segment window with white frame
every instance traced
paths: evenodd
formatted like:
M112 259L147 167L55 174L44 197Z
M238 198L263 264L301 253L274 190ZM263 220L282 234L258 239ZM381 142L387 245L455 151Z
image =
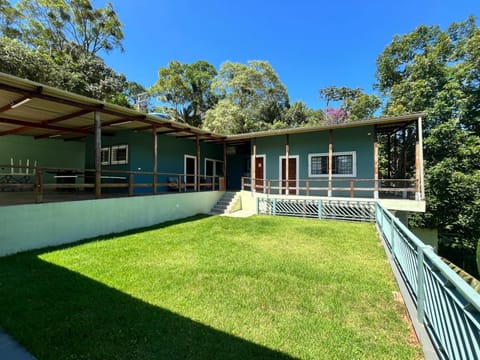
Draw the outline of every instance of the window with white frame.
M128 162L128 145L117 145L111 147L111 163L112 165L121 164L127 164Z
M110 163L110 147L106 147L101 149L101 164L104 165L109 165Z
M351 152L341 152L333 153L332 160L332 177L356 177L356 151ZM328 177L329 169L329 153L320 153L318 154L309 154L309 177Z

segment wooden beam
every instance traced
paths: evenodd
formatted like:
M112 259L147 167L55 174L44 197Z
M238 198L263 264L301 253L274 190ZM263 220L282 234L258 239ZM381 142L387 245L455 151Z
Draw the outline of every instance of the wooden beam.
M92 131L76 128L65 127L54 125L40 123L36 123L28 121L0 117L0 123L13 124L13 125L26 126L26 127L42 129L59 131L63 132L72 133L93 134Z
M289 195L289 136L287 133L286 137L285 154L285 177L286 183L285 194Z
M223 170L224 184L223 188L219 188L219 190L226 190L227 186L227 145L225 141L223 143L223 160L224 158L223 166ZM242 189L243 191L243 186Z
M94 114L95 139L95 197L100 199L101 195L101 149L102 145L101 140L101 114L97 110Z
M198 135L196 138L196 159L197 165L196 170L197 168L196 175L196 190L198 191L202 190L200 188L200 141Z
M152 136L153 144L152 148L153 168L153 193L157 195L157 182L158 162L158 139L157 135L156 128L154 125L152 128Z
M373 143L374 148L373 149L374 157L373 162L374 160L374 199L378 199L379 195L378 189L379 187L379 149L378 136L377 127L378 126L374 125L374 145Z
M252 180L253 181L251 185L251 191L256 191L256 162L257 150L256 139L254 139L253 148L253 154L251 166Z
M329 141L328 162L328 197L332 197L332 181L333 175L332 177L333 169L333 130L329 130Z

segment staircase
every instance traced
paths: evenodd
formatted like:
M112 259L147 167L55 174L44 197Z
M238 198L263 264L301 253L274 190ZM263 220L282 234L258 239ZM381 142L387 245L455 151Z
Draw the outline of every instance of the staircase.
M239 197L236 192L225 192L225 193L222 197L215 205L211 210L210 213L213 214L227 214L232 212L232 207L237 203L235 202L239 201Z

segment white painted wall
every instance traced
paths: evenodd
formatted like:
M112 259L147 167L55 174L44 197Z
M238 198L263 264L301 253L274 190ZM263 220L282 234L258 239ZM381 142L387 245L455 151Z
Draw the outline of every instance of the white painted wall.
M168 194L164 195L78 201L26 205L6 206L0 207L0 256L11 254L22 251L69 243L97 236L120 232L132 229L149 226L168 221L180 219L202 213L208 213L214 205L222 196L224 192L197 192L181 194Z

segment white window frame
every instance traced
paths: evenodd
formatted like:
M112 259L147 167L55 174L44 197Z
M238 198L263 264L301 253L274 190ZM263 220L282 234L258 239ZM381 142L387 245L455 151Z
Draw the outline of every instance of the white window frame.
M101 165L110 165L111 158L110 153L111 155L111 151L110 147L105 147L101 148L101 156L102 162L101 160ZM107 154L106 159L108 160L104 161L103 160L103 153L105 153Z
M299 160L299 155L289 155L289 159L293 159L292 158L296 159L296 182L295 193L291 193L290 194L291 190L290 188L286 194L289 195L293 195L291 194L297 195L299 187L299 167L300 169ZM286 157L284 154L283 156L279 156L279 194L281 194L281 189L280 188L282 184L282 160L285 159L286 161Z
M332 158L336 156L348 155L352 155L352 174L332 174L332 178L351 178L357 176L357 170L356 151L348 151L346 152L335 152L332 154ZM317 177L328 178L329 174L312 174L311 161L313 157L328 157L330 153L313 153L308 155L308 176L313 178Z
M218 167L219 165L222 169L222 173L223 171L223 163L225 163L221 160L219 160L211 158L204 158L204 176L207 176L207 162L209 161L213 162L213 176L216 176ZM224 174L223 176L225 176Z
M190 176L192 176L192 174L187 174L187 158L194 159L194 175L193 173L194 179L194 189L196 192L197 188L197 157L195 156L185 154L184 157L184 183L185 185L183 186L186 186L187 180L187 175Z
M111 159L110 164L113 165L128 164L128 155L129 157L128 149L128 145L126 144L122 144L124 145L119 145L111 146ZM114 158L116 154L116 151L121 149L125 149L126 153L126 155L125 160L118 160L115 158Z

